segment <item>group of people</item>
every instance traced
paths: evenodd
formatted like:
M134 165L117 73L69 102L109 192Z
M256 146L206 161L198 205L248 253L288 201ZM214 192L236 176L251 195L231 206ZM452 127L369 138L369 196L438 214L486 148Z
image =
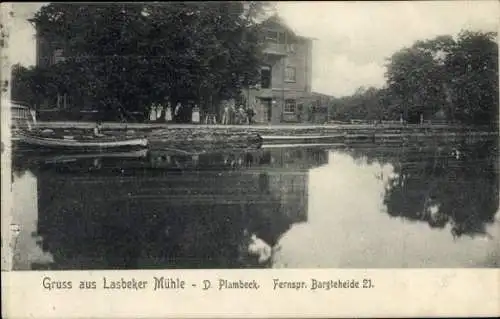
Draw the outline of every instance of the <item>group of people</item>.
M250 107L246 109L241 105L236 109L235 105L230 105L226 104L224 108L222 119L222 124L226 125L235 124L252 124L254 115L255 115L255 111Z
M178 101L173 109L169 100L164 104L154 104L149 107L149 122L163 122L170 123L168 122L183 123L198 123L201 121L200 114L200 110L196 104L190 104L184 105ZM241 104L237 109L234 104L228 104L224 105L221 123L226 125L235 124L252 124L256 112L250 107L246 108ZM207 117L205 122L212 124L216 122L214 114L206 114Z
M161 104L154 104L150 106L149 113L149 121L154 122L158 121L163 119L166 122L171 122L173 117L172 116L172 110L170 102L168 102L165 106Z
M184 105L180 102L176 102L175 108L172 108L171 102L167 101L164 105L160 104L154 104L150 106L149 111L149 122L170 122L183 123L190 122L193 115L197 115L195 113L199 114L199 111L197 105L192 106L190 105Z

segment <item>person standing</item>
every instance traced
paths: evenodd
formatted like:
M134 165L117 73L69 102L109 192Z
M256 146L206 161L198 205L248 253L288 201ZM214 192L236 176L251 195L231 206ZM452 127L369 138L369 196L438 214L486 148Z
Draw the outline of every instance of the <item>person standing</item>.
M233 119L233 124L240 124L240 115L239 108L237 107L235 107L233 117L234 121Z
M150 107L149 117L149 121L152 122L156 120L156 108L154 104L153 103Z
M175 122L179 123L180 121L181 114L182 108L181 102L179 101L178 101L175 108L174 112L174 116Z
M30 108L29 110L31 117L31 119L34 125L38 124L37 123L36 116L36 110L34 108Z
M183 123L190 123L191 119L191 114L192 106L190 101L187 102L187 103L183 105L182 112L182 118Z
M167 101L166 106L165 112L165 116L164 118L166 123L168 123L172 121L172 110L170 101Z
M96 127L95 125L93 132L94 133L94 137L100 137L105 136L101 133L102 123L99 119L96 123Z
M161 120L162 116L163 109L163 105L159 103L157 104L156 105L156 121Z
M192 110L191 117L191 122L194 123L200 123L200 110L197 104L194 104L194 106Z
M255 114L255 112L253 108L251 107L250 106L247 110L247 114L248 124L252 124L253 122L253 118Z
M238 111L239 123L237 124L246 124L247 122L247 115L243 106L244 105L240 105Z
M234 104L232 102L230 106L229 117L229 121L230 123L228 124L233 124L235 123L236 115L236 109Z
M228 104L226 103L225 102L224 108L222 122L223 125L225 125L229 124L230 114L230 108Z

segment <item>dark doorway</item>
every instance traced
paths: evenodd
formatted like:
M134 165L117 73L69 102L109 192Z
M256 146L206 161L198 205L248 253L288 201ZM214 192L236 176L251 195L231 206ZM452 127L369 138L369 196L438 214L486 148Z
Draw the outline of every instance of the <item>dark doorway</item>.
M261 88L266 89L272 88L271 87L271 77L272 75L270 66L262 66L261 71Z
M261 101L267 115L267 122L271 122L272 120L272 99L270 98L262 98Z

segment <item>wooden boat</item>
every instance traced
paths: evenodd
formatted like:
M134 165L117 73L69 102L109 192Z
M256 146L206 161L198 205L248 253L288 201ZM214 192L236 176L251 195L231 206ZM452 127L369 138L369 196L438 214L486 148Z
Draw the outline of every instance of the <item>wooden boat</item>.
M342 148L346 146L344 143L294 143L276 144L272 143L274 144L264 144L260 147L263 149L267 149L288 148L306 148L319 147L338 148Z
M106 159L110 158L127 159L137 159L146 158L148 153L148 149L142 149L133 151L125 152L115 152L93 153L89 152L83 153L77 153L65 155L49 156L45 156L35 157L35 160L42 162L46 164L59 163L75 162L80 160L95 159Z
M85 152L29 152L32 154L22 153L13 153L12 167L14 171L19 172L27 170L45 171L46 170L54 170L58 173L70 174L88 173L97 171L110 173L114 176L123 174L125 168L128 172L131 168L132 170L149 166L148 149L138 149L140 150L128 151Z
M272 135L266 136L264 135L260 135L260 139L262 144L275 143L281 144L288 143L308 143L319 142L323 143L332 142L330 143L338 142L342 142L344 138L345 134L337 134L335 135L301 135L279 136Z
M84 137L80 138L72 136L54 137L45 137L35 134L27 132L18 132L19 143L29 146L47 150L55 150L76 151L80 152L85 151L100 151L147 148L148 144L148 140L145 138L119 137L108 136L98 137Z

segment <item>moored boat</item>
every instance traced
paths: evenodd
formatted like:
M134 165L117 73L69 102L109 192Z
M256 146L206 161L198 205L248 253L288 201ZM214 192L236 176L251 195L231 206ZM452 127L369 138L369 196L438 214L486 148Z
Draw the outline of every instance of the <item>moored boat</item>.
M338 134L334 135L290 135L284 136L270 135L266 136L264 135L260 135L260 139L262 144L268 144L301 143L334 143L343 142L345 134Z
M32 155L27 156L31 162L34 162L48 164L66 163L71 162L76 162L81 160L85 160L106 159L111 159L115 158L120 159L137 159L146 158L148 154L148 149L138 149L140 150L126 151L120 151L98 152L89 152L77 153L73 152L69 154L57 155L50 153L45 155L43 154Z
M81 152L84 151L97 151L120 150L139 149L148 147L148 141L146 138L128 137L116 137L112 136L94 137L62 136L64 137L45 137L29 132L18 132L18 143L41 149L50 150L75 151Z
M346 145L343 143L285 143L281 144L275 143L271 143L269 144L264 144L260 147L263 149L269 149L290 148L303 148L318 147L339 148L344 148Z

